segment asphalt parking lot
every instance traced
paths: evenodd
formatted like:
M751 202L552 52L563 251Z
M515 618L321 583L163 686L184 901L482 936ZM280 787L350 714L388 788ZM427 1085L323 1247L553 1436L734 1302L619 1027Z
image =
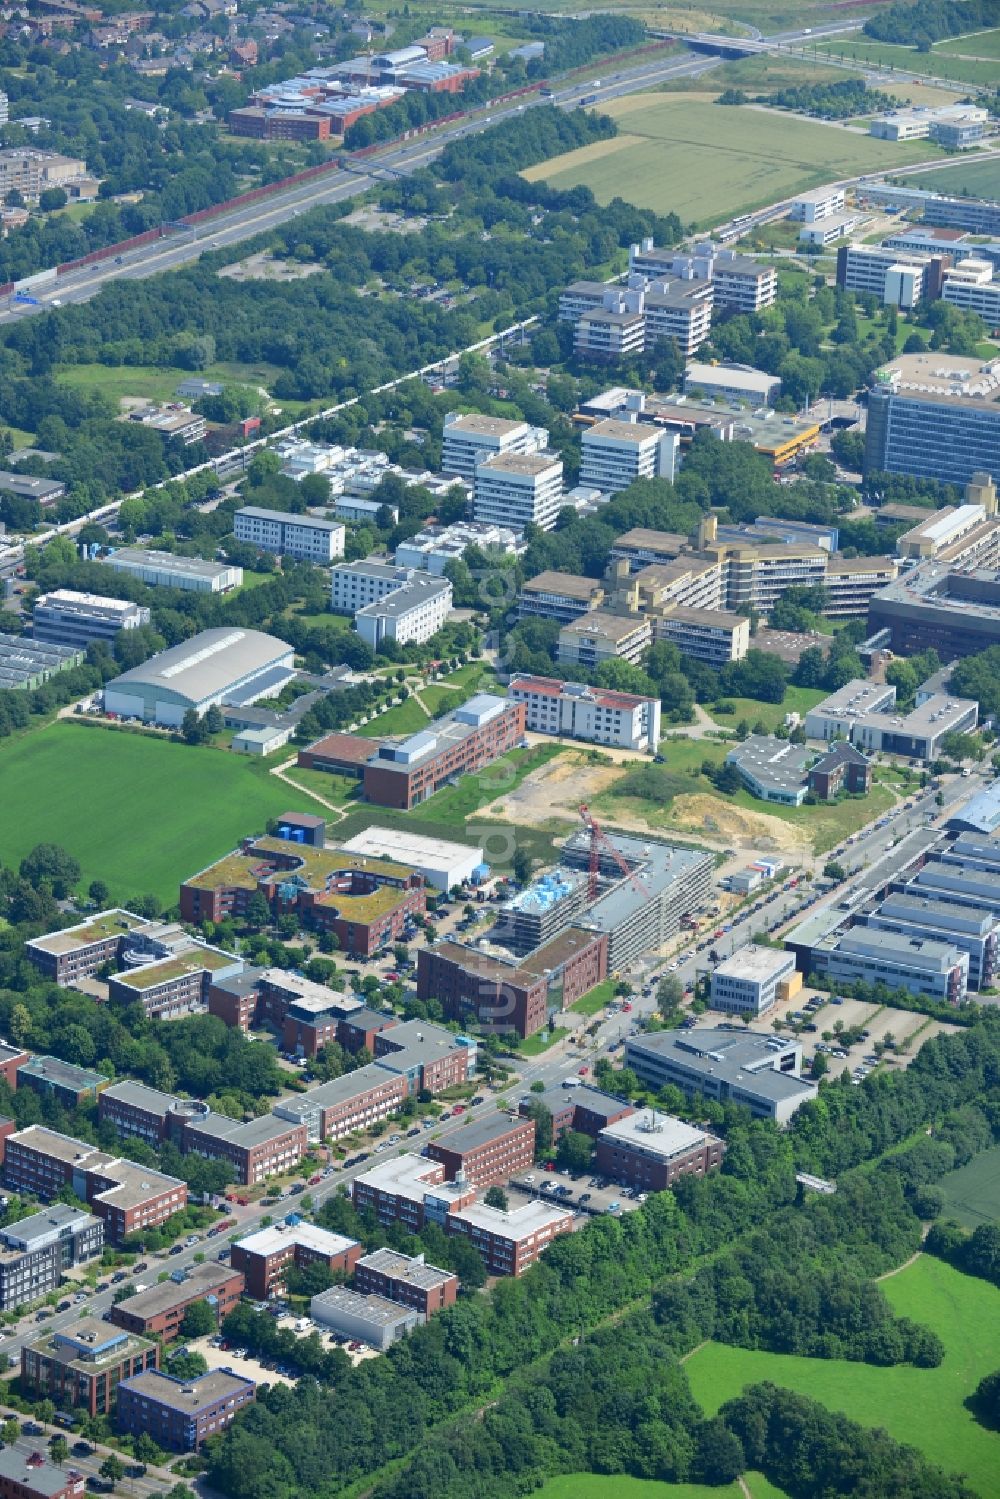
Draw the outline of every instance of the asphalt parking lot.
M551 1171L538 1167L511 1179L509 1187L519 1192L580 1213L597 1215L608 1211L614 1203L618 1205L616 1211L627 1212L639 1206L638 1199L625 1195L628 1189L617 1183L600 1185L601 1178L589 1172L574 1176L557 1170ZM567 1191L559 1196L555 1190L561 1186Z

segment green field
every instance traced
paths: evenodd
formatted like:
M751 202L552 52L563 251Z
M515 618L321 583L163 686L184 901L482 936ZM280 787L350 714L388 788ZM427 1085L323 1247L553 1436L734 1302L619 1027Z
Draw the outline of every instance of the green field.
M742 719L748 720L751 726L760 721L766 724L768 732L772 732L783 723L787 713L796 712L802 717L824 697L824 690L791 686L786 691L782 704L765 703L755 699L736 697L727 697L720 700L733 705L734 712L725 714L717 713L711 704L706 709L722 729L734 729Z
M977 1154L966 1166L947 1174L939 1184L946 1197L946 1215L954 1217L969 1229L1000 1220L1000 1146Z
M359 728L358 733L366 737L376 737L396 735L408 735L426 727L429 721L428 715L416 700L411 696L401 703L370 719L368 723Z
M88 392L99 391L115 404L127 396L159 401L177 400L176 389L180 382L192 376L192 371L170 366L110 366L98 363L62 365L57 372L59 380L67 384L85 387ZM270 387L280 372L275 366L261 364L215 364L197 372L197 378Z
M360 796L361 783L357 778L298 766L291 766L285 774L288 779L307 791L314 791L326 801L340 807L358 800ZM283 753L287 755L287 748Z
M946 53L969 57L1000 60L1000 27L991 30L950 39L936 44L934 48L934 54Z
M617 195L658 212L675 211L685 223L704 225L840 177L875 171L931 158L937 150L926 142L899 145L852 133L838 127L798 118L792 123L782 115L749 108L725 107L681 96L652 93L627 96L601 108L616 119L622 133L614 139L597 142L529 169L524 175L530 180L543 179L560 190L586 184L603 204Z
M605 1007L614 996L615 984L615 979L606 979L590 990L570 1007L572 1012L588 1017L592 1016Z
M872 64L890 75L888 82L891 91L891 72L901 72L987 87L996 86L996 64L986 59L956 57L936 44L929 53L920 53L914 48L870 40L860 41L839 39L818 45L814 50L821 60L823 53ZM912 143L926 148L928 141Z
M1000 160L957 162L941 170L931 170L913 175L904 179L907 184L946 194L951 193L962 196L989 198L1000 196Z
M883 1426L896 1439L919 1447L927 1457L947 1470L965 1473L981 1499L1000 1499L1000 1435L980 1426L963 1404L984 1375L1000 1367L1000 1290L979 1279L966 1276L930 1256L921 1256L913 1265L883 1283L883 1289L895 1312L932 1327L945 1343L946 1356L937 1370L902 1366L888 1368L751 1351L709 1343L685 1363L694 1396L711 1413L749 1383L767 1380L803 1393L867 1426Z
M564 1475L551 1479L538 1491L539 1499L742 1499L784 1499L784 1494L759 1473L748 1473L743 1477L744 1490L736 1482L719 1488L696 1484L672 1484L617 1475L578 1474Z
M152 892L170 906L177 901L179 881L233 848L243 835L263 830L267 819L296 804L290 788L241 756L141 735L59 721L0 748L0 803L6 810L0 821L0 860L15 865L37 842L58 842L77 858L81 866L83 887L98 877L108 885L114 899ZM299 810L314 810L316 803L303 799Z

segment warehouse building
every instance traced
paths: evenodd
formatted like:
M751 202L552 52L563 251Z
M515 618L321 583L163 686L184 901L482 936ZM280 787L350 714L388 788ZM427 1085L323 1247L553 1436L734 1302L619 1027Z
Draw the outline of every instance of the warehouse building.
M397 863L405 865L422 875L427 884L445 892L472 879L483 864L483 848L430 837L406 830L372 826L343 842L343 849L364 855L385 856Z
M201 716L212 706L228 702L246 704L277 695L294 677L294 653L291 645L257 630L216 628L205 631L158 654L108 683L104 690L104 711L178 728L189 709Z
M343 524L306 514L294 514L253 506L245 506L236 511L234 517L234 534L237 540L248 543L272 554L289 557L323 566L344 555L346 529Z
M363 1294L338 1285L312 1297L310 1304L310 1316L314 1322L346 1339L361 1342L381 1352L420 1325L423 1319L417 1310L375 1294Z
M84 650L76 646L43 643L18 637L4 636L0 638L0 690L32 690L41 686L58 673L80 665L84 659Z
M203 559L186 557L167 552L126 547L115 550L102 559L107 566L131 576L148 586L156 586L200 592L223 593L240 586L244 580L242 568Z
M816 1097L817 1087L800 1076L802 1056L800 1042L726 1027L665 1031L628 1038L625 1050L625 1066L632 1069L643 1083L656 1090L672 1084L688 1094L746 1106L754 1117L772 1118L778 1124L786 1124L800 1106Z
M150 620L150 609L128 600L117 599L66 589L59 589L39 595L34 604L31 624L32 640L83 649L92 641L114 641L119 633L148 624Z
M714 399L721 398L734 403L756 407L772 405L782 389L779 377L744 365L721 363L717 365L692 362L686 368L684 376L684 389L686 394Z

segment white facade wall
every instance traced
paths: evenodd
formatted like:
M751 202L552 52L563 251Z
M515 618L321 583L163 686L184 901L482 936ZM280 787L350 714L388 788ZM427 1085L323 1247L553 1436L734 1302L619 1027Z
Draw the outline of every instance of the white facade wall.
M543 530L554 529L563 498L563 466L561 458L552 457L544 465L532 471L520 471L512 465L505 465L502 457L481 462L475 471L474 514L477 521L504 525L520 531L530 522Z
M277 555L286 555L323 566L344 555L346 528L342 525L316 521L305 515L284 514L280 512L257 513L252 508L237 511L234 517L234 535L240 540Z

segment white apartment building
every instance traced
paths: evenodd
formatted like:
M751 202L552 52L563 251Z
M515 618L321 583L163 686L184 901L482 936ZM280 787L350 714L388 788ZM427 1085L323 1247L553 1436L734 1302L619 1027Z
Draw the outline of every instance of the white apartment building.
M292 514L259 507L248 506L236 511L234 518L234 533L237 540L246 542L268 552L327 566L335 559L344 555L346 529L343 524L303 514Z
M355 615L355 627L359 635L376 651L387 638L402 644L427 641L442 628L452 607L453 591L450 581L422 572L416 572L402 585L379 600L359 609Z
M409 567L442 576L449 561L463 558L467 550L473 546L485 551L501 551L508 554L516 553L523 545L514 531L506 527L475 521L461 521L446 527L429 527L398 545L395 554L396 565Z
M365 522L376 522L380 510L385 509L389 512L393 526L399 523L399 511L397 506L383 506L377 501L358 497L338 496L334 503L334 513L337 519Z
M340 564L333 568L331 576L331 607L333 611L353 615L360 609L380 600L409 581L412 576L411 569L369 559Z
M758 1017L768 1012L783 994L782 986L788 987L796 970L796 958L793 952L749 945L735 952L714 969L711 980L711 1004L714 1009L741 1016Z
M582 433L580 483L613 493L625 489L637 479L662 477L673 481L677 470L680 435L668 432L651 424L612 419L597 422Z
M825 187L815 189L802 194L795 199L787 217L796 222L810 224L842 213L846 204L846 196L843 188Z
M515 676L508 687L508 698L525 704L527 730L629 749L638 753L655 751L660 739L661 707L659 699L541 677Z
M475 470L474 515L477 521L522 530L530 523L546 531L555 527L563 496L563 461L552 453L518 454L509 451L481 461Z
M777 294L777 272L775 266L763 264L730 248L721 248L710 241L698 243L691 255L656 247L650 237L630 247L629 268L631 274L649 279L661 279L712 282L714 303L744 311L757 311L773 304Z
M861 221L861 215L851 212L846 212L838 215L823 216L821 219L804 222L799 232L799 242L805 245L821 249L851 234L858 226Z
M442 473L457 475L471 482L475 480L477 465L489 458L506 454L530 454L546 449L549 433L524 422L478 414L447 413L444 420L442 456Z
M1000 281L993 281L993 265L987 261L970 257L960 261L954 266L945 271L942 288L942 300L965 311L979 314L992 330L1000 325Z
M657 342L675 338L682 355L687 359L710 337L714 293L712 281L651 282L646 292L644 301L645 319L645 348L648 352Z

